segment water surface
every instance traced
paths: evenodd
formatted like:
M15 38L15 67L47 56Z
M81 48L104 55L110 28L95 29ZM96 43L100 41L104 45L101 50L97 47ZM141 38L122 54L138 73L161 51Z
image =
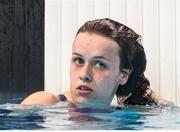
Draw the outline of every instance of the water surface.
M153 106L128 106L122 107L100 108L77 108L69 107L67 102L61 102L53 105L43 106L38 105L32 106L28 106L24 107L18 104L4 104L0 105L0 130L13 130L17 129L28 130L135 130L156 129L180 129L180 108L176 107L171 107L163 106L165 107Z

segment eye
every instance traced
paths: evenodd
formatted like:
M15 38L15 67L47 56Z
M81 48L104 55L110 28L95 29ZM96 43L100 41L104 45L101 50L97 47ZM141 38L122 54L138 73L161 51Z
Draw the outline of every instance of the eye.
M78 65L80 65L84 64L84 59L80 57L75 57L72 59L73 63L74 63Z
M100 61L95 61L95 67L100 70L104 70L107 69L107 65L104 63Z

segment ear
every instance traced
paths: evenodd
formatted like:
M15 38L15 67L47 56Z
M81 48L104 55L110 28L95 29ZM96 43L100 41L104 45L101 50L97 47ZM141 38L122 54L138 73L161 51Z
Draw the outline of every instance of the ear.
M121 72L119 76L119 84L123 85L127 83L125 82L127 82L129 78L129 74L125 72Z

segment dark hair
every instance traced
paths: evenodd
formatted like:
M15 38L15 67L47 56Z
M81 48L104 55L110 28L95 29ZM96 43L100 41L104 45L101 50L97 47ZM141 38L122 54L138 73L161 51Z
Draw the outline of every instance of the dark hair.
M149 97L144 96L146 90L149 88L150 84L147 78L145 78L144 73L144 72L146 68L146 56L144 50L144 49L140 43L141 37L141 36L136 33L131 29L123 24L120 23L116 21L112 20L108 18L105 18L101 19L97 19L90 21L86 22L78 31L76 35L77 35L81 32L95 33L109 38L115 41L120 47L119 56L120 54L120 71L124 72L131 71L127 74L129 74L129 78L126 84L124 85L119 85L118 90L117 88L116 94L118 101L119 105L121 102L121 97L124 95L129 97L125 99L123 103L134 104L145 104L153 102L148 98ZM132 94L129 96L127 95Z

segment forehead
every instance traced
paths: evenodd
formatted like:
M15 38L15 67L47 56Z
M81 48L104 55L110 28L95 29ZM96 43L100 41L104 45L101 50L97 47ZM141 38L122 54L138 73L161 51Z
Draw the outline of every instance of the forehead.
M104 36L93 33L91 34L86 32L84 33L79 33L76 37L73 44L73 51L84 53L85 52L86 54L91 53L103 55L107 55L106 54L110 56L111 54L111 57L116 56L116 55L119 56L119 50L120 48L116 42L111 39L107 37L104 37Z

